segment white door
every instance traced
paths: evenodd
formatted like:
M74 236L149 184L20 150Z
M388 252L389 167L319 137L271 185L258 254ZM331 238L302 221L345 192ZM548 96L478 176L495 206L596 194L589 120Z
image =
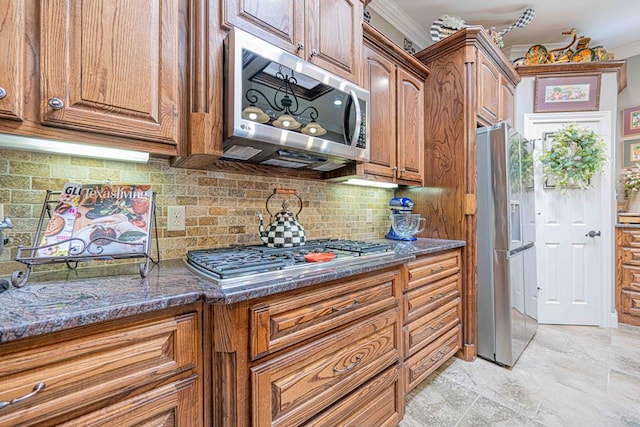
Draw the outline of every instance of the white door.
M592 180L593 190L556 190L551 185L545 186L542 181L539 162L535 170L536 230L538 297L538 322L543 323L609 326L613 286L613 220L614 200L612 178L612 154L610 112L581 113L525 114L525 138L536 140L535 149L538 154L553 133L567 123L576 121L582 128L592 129L606 141L608 162L603 173ZM597 234L593 237L588 236L592 232Z

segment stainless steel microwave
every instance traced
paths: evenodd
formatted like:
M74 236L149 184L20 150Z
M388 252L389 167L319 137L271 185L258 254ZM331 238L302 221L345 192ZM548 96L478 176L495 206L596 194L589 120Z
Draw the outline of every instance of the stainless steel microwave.
M225 140L223 146L223 159L256 163L265 165L326 171L337 169L356 161L367 161L369 157L369 92L349 81L332 74L304 60L244 31L234 28L225 40Z

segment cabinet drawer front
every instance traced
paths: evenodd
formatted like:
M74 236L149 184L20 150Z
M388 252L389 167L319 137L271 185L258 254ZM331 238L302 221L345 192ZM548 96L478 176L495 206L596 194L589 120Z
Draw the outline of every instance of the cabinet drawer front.
M627 246L636 247L640 248L640 229L625 229L620 231L621 246Z
M640 292L622 291L620 295L621 299L620 304L623 313L635 316L640 316Z
M398 288L395 284L400 278L399 272L395 270L353 280L334 286L306 293L302 296L297 295L280 299L268 304L261 304L250 307L250 318L252 334L251 355L253 360L318 334L397 304L394 292Z
M339 399L399 360L400 352L399 309L385 312L307 345L273 359L251 369L253 405L253 425L298 425L303 421Z
M426 286L407 292L403 297L404 320L405 324L423 316L426 314L459 297L461 292L461 275L458 273L456 274Z
M461 265L461 254L460 250L454 250L442 254L418 259L408 264L408 279L406 282L406 289L412 289L435 281L454 274L460 271Z
M200 346L198 313L188 313L183 315L149 322L142 325L123 327L70 340L51 344L35 349L1 356L0 377L0 401L8 401L30 393L36 384L44 382L45 388L30 398L4 408L0 413L0 425L13 425L30 422L37 423L101 400L126 395L144 385L161 381L179 373L195 369L198 362L198 350Z
M195 376L157 388L101 409L60 425L61 427L112 426L124 427L145 426L198 426L203 424L197 405L192 404L198 399L198 377Z
M404 327L405 348L408 355L412 355L421 348L428 344L442 335L454 326L460 323L461 313L461 298L456 298L428 314L410 323Z
M325 426L329 427L340 426L350 427L367 426L396 426L403 416L404 412L404 396L399 382L400 366L396 365L360 387L348 396L304 424L306 426Z
M640 249L622 248L622 263L625 264L637 265L640 266Z
M461 325L457 325L444 335L433 343L411 357L406 361L404 366L405 382L406 388L405 393L409 392L425 379L459 350L462 345L462 329Z
M635 290L640 292L640 267L636 267L623 265L621 269L622 278L621 279L622 288L625 289Z

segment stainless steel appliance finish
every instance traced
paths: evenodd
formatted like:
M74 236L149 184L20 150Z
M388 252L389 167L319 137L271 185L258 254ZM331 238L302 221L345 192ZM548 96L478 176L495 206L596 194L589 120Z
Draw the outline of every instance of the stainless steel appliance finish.
M225 126L224 159L284 167L326 171L339 168L355 161L364 161L369 159L369 92L349 81L334 75L285 51L234 27L225 42L226 63L225 84ZM300 123L299 129L284 129L278 119L285 114ZM246 107L257 107L261 113L248 115ZM310 123L322 126L304 133L304 127Z
M512 367L537 330L535 232L535 209L533 179L533 145L504 123L492 127L477 129L477 219L478 287L477 291L478 313L478 356Z
M193 271L211 280L225 288L248 285L260 281L271 280L314 272L324 269L342 266L349 266L378 259L393 258L395 254L387 243L347 240L335 240L327 239L310 241L303 246L288 248L276 248L264 246L248 246L188 251L186 261L189 268ZM305 255L314 253L329 253L335 255L333 259L321 262L308 262Z

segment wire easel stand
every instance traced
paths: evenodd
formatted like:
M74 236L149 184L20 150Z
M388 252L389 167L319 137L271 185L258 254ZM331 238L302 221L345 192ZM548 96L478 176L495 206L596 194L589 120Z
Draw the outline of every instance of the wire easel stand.
M101 236L87 241L76 237L71 238L44 245L36 245L40 241L42 229L46 219L51 219L51 205L55 205L58 201L60 191L47 190L45 199L36 231L33 246L27 248L19 244L17 255L15 260L27 265L25 271L18 270L14 271L11 277L11 282L14 287L18 288L27 284L31 272L34 265L44 265L58 263L65 263L69 269L76 269L79 262L98 260L110 260L136 258L146 258L139 266L140 277L147 277L150 270L150 263L159 264L160 258L157 223L155 205L156 192L152 193L149 214L149 227L146 238L139 242L126 242L107 236ZM38 251L67 243L69 243L68 254L63 256L48 256L38 255ZM114 242L123 245L128 245L132 248L131 252L125 252L114 254L104 254L106 245ZM151 242L154 231L156 251L159 257L155 261L151 256ZM142 250L134 251L134 247Z

